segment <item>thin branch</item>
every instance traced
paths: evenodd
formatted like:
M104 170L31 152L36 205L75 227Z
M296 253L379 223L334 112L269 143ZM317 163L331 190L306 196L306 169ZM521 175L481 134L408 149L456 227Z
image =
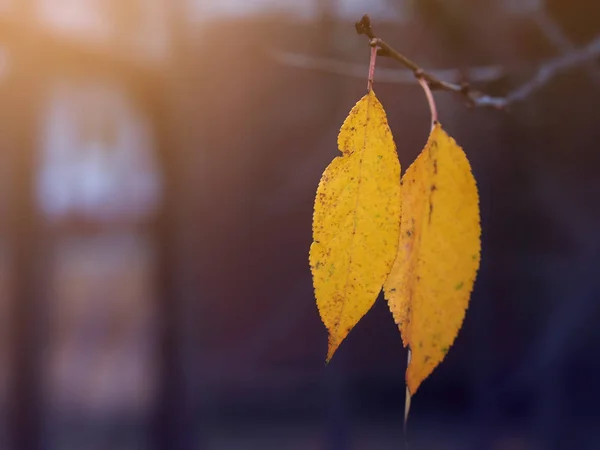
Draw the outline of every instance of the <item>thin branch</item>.
M378 46L380 55L389 57L398 61L406 67L414 72L415 76L421 76L429 85L433 89L442 90L456 93L464 97L472 106L489 107L500 109L505 109L510 105L516 102L521 101L544 86L557 75L579 65L592 60L600 56L600 35L586 46L551 60L539 67L533 78L508 94L504 97L493 97L471 89L468 84L457 84L441 80L432 73L426 71L417 64L397 51L383 40L377 37L372 30L369 17L365 15L355 26L358 34L365 34L369 39L370 46Z
M581 49L573 51L550 61L539 68L535 76L528 82L508 94L506 98L508 103L512 103L523 100L534 92L538 90L559 74L596 58L600 57L600 36L598 36L586 46Z
M540 8L533 14L532 19L541 31L546 37L559 51L563 55L575 50L577 50L575 46L563 31L560 26L552 17L545 8ZM600 87L600 68L591 60L585 63L586 71L591 82L593 82L596 87Z
M267 50L268 54L275 60L284 65L303 69L316 70L329 73L363 79L368 69L367 65L336 60L331 58L322 58L300 53L275 50ZM465 78L473 82L482 83L496 81L502 78L505 74L504 68L497 66L477 66L463 70L451 69L428 70L438 78L458 83ZM377 67L377 83L387 83L410 84L414 83L415 76L413 70L393 69L383 67Z

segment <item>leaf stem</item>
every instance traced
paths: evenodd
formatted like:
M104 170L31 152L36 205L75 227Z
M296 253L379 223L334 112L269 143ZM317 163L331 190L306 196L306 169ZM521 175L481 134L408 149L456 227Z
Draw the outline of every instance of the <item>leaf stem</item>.
M410 410L411 400L411 394L409 390L408 385L406 385L405 394L405 408L404 413L403 430L405 445L405 449L408 450L407 422ZM409 347L407 358L407 368L411 361L412 355L410 348Z
M370 60L368 78L368 79L367 89L369 93L373 88L374 75L376 59L377 55L377 45L372 45L371 48Z
M438 120L438 114L436 105L435 100L428 81L417 71L416 76L419 83L423 89L425 93L429 106L431 113L431 117L432 129L434 125Z

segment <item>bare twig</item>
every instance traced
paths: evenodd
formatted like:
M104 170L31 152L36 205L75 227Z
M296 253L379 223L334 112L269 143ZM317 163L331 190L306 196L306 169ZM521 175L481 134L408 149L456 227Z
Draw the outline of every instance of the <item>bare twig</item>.
M532 19L551 44L552 43L558 50L562 54L566 54L577 49L574 44L570 41L568 37L563 31L559 25L550 15L545 8L540 8L533 14ZM593 82L596 87L600 87L600 68L591 60L585 63L586 72L591 82Z
M305 69L316 70L339 75L363 79L368 69L367 65L337 60L330 58L322 58L300 53L272 49L267 52L272 58L283 65ZM492 66L477 66L460 70L456 69L448 69L428 70L438 78L457 83L464 79L479 83L497 81L505 75L504 69L500 65ZM388 83L409 84L414 83L414 72L410 70L377 67L377 83Z
M539 67L534 77L530 80L514 90L504 97L493 97L471 89L468 84L459 84L443 81L430 72L426 71L417 64L397 51L383 40L377 37L372 30L369 17L365 15L361 20L355 24L357 32L368 36L370 45L379 47L379 55L389 57L398 61L406 67L414 72L415 76L420 76L428 83L431 88L456 93L464 97L472 106L489 107L500 109L505 109L510 105L524 99L547 84L550 80L560 73L591 60L600 56L600 35L586 46L551 60Z

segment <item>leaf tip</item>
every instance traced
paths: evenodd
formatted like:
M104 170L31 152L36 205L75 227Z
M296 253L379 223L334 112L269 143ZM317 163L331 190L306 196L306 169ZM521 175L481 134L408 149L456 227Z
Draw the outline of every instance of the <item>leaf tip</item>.
M340 340L334 339L331 334L329 337L328 344L328 350L326 358L326 364L329 364L333 356L339 347L341 342Z
M418 389L422 381L422 380L415 377L407 374L406 380L406 384L407 394L411 396L415 394Z

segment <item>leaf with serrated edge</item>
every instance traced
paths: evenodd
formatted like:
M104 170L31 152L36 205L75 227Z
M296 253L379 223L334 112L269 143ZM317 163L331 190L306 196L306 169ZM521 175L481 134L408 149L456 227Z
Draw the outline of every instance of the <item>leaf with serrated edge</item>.
M400 164L385 112L372 89L352 109L341 127L338 139L338 146L343 155L334 159L324 172L319 184L315 201L313 221L313 238L309 258L318 309L321 317L329 333L327 362L351 330L373 305L392 266L396 253L400 224Z
M406 373L406 381L409 392L414 395L421 383L444 358L461 328L480 261L480 217L477 187L467 158L463 151L443 129L440 124L436 122L424 149L402 177L402 198L403 210L397 257L384 287L384 293L393 316L400 329L404 345L409 346L412 354Z

